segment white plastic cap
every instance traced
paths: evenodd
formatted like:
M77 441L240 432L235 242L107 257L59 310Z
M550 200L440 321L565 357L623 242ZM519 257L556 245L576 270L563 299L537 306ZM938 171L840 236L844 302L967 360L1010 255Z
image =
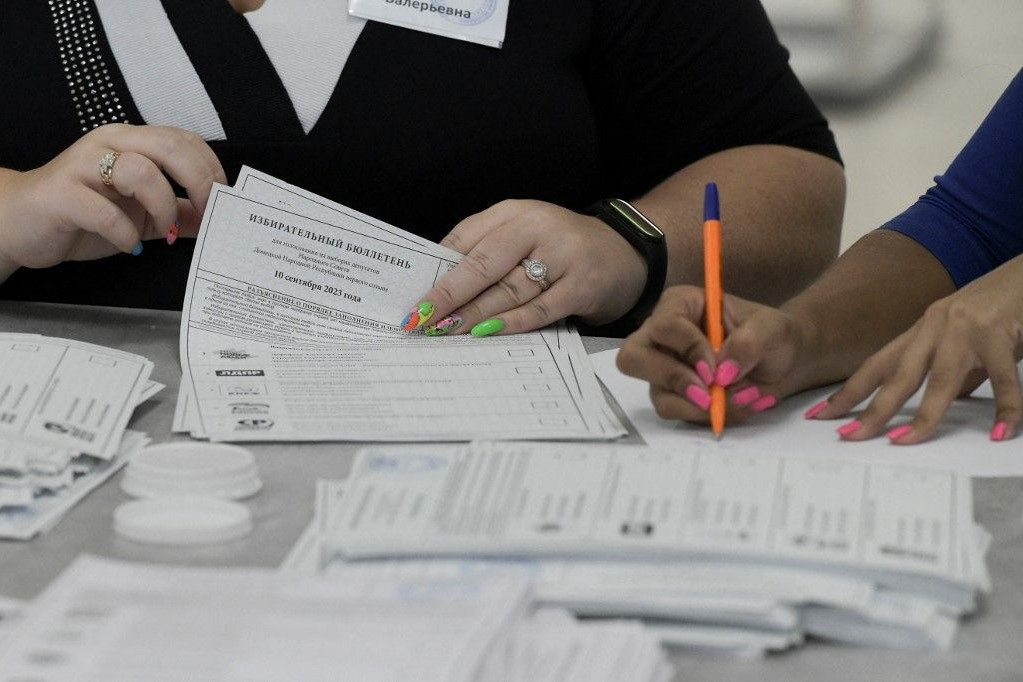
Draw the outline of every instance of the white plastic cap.
M167 497L131 501L118 506L114 512L114 530L120 535L134 541L166 545L203 545L223 543L245 537L253 528L251 513L247 507L238 503L203 497Z
M145 448L133 457L127 468L121 483L122 490L130 496L149 498L191 496L204 496L225 499L241 499L257 493L262 487L253 455L249 450L237 446L224 444L183 442L161 444Z

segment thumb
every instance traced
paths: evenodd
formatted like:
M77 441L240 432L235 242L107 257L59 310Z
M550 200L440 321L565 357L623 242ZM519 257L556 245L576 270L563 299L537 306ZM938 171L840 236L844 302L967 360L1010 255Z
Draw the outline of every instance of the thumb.
M795 353L795 346L784 314L772 309L762 309L735 324L726 339L718 356L719 382L727 386L757 370L756 382L772 384L780 380L788 371Z

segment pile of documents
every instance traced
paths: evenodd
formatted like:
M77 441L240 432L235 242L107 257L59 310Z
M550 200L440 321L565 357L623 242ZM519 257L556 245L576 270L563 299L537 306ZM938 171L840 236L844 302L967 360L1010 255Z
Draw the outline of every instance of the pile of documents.
M320 482L315 518L282 568L300 572L362 571L387 575L447 574L452 578L511 560L530 569L538 602L583 616L642 618L665 644L746 656L798 646L807 635L847 643L904 648L948 648L953 640L960 617L975 609L978 596L990 588L984 557L990 537L973 522L971 479L953 472L825 458L803 458L695 447L670 452L641 447L479 442L467 445L393 446L362 449L346 482Z
M434 337L404 332L398 324L437 280L460 260L459 253L245 167L233 187L213 187L192 261L182 316L180 354L183 372L173 430L212 440L253 441L344 440L351 441L464 441L481 438L610 440L626 433L603 396L577 332L563 323L534 333L477 338L466 335Z
M143 434L126 430L126 425L136 406L162 389L163 385L149 380L153 364L144 357L82 342L25 334L0 333L0 539L28 539L51 528L74 504L116 472L135 453L149 442Z
M0 680L56 679L151 680L328 680L454 682L665 682L673 675L655 639L635 622L581 623L564 611L533 611L529 577L522 568L496 565L453 579L443 575L387 575L356 570L340 579L286 575L263 569L216 569L135 565L81 556L33 602L0 643Z

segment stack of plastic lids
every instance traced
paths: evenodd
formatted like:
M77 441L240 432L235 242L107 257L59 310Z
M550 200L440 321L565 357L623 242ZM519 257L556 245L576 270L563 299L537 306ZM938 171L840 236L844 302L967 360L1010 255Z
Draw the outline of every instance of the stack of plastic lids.
M114 512L114 528L117 533L131 540L158 544L181 545L217 544L242 538L252 530L252 517L248 507L233 501L255 495L263 486L251 451L233 445L183 442L161 444L144 449L134 457L128 466L121 485L124 492L140 499L120 505Z

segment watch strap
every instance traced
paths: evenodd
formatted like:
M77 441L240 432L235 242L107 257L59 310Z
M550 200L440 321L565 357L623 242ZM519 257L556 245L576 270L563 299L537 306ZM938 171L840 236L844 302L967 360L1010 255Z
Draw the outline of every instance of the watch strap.
M632 205L622 199L602 199L589 207L585 212L600 219L620 235L641 254L647 264L647 279L643 290L635 305L619 319L637 326L650 315L664 288L667 269L667 249L663 232L651 221Z

